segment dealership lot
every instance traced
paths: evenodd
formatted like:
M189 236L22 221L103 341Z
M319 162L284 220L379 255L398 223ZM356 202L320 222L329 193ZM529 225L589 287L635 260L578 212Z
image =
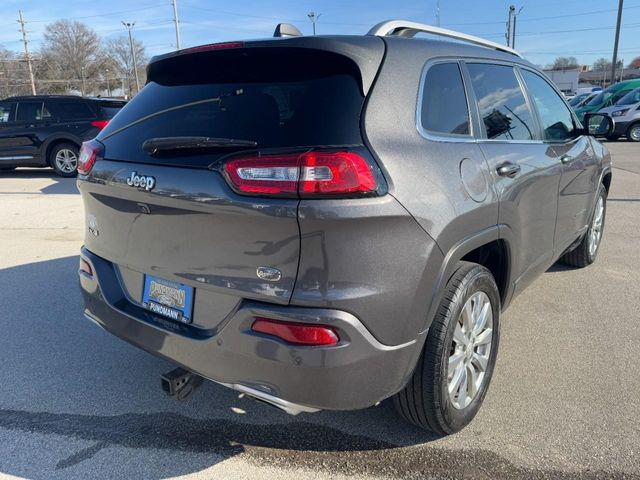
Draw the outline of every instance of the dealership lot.
M638 355L640 343L640 145L622 141L608 144L613 155L614 173L603 246L596 264L581 271L555 265L518 298L505 315L497 367L487 399L476 420L460 434L437 440L401 421L387 403L360 412L325 412L290 417L214 384L206 384L184 405L164 396L159 387L159 375L173 367L113 337L83 319L77 280L78 253L84 234L83 208L73 180L58 178L48 171L22 170L0 176L0 301L3 332L0 336L0 478L257 478L379 477L384 478L516 478L640 478L640 381Z

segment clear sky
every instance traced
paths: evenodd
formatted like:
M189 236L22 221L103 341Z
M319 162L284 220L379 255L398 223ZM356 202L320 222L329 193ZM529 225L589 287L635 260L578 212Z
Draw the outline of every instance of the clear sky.
M516 48L533 63L545 65L558 56L575 56L580 63L591 64L598 57L611 58L618 0L440 0L441 26L480 36L503 43L508 6L523 7L517 22ZM318 34L347 33L364 34L369 27L382 20L396 18L436 24L436 0L242 0L177 0L181 25L182 47L227 40L267 37L271 36L275 25L281 21L293 23L306 34L312 33L307 13L313 11L320 14L317 26ZM22 9L26 21L32 48L37 51L46 23L63 18L76 19L87 24L105 38L112 38L125 34L120 20L135 21L134 35L145 43L151 55L175 49L175 34L172 19L173 12L170 0L110 0L103 2L92 0L0 0L0 45L12 50L21 50L22 44L17 22L18 9ZM640 0L625 0L619 57L627 63L635 56L640 56Z

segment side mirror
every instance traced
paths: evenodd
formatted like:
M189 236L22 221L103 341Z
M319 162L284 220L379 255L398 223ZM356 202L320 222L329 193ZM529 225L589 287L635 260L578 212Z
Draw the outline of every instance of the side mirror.
M596 137L605 137L609 136L613 133L614 125L612 118L605 114L599 113L586 113L584 117L584 134Z

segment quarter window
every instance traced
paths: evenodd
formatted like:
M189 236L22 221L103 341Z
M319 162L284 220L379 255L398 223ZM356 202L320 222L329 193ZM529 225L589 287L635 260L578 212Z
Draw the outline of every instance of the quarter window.
M533 118L513 69L511 66L485 64L468 64L468 69L482 119L486 130L487 138L492 139L515 140L533 140L536 136Z
M425 78L422 97L421 114L421 120L422 128L428 132L441 135L469 135L470 131L468 107L460 69L457 63L439 63L430 67Z
M520 69L528 90L538 111L545 141L564 142L575 138L576 134L576 130L571 113L565 104L551 86L542 77L528 70Z

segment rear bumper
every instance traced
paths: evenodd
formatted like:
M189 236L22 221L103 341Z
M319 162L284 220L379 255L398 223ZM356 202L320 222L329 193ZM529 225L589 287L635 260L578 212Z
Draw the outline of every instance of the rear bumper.
M90 263L94 273L92 277L80 272L80 284L85 303L85 315L107 331L153 354L171 360L208 379L248 393L260 392L285 406L292 406L291 411L312 411L316 409L347 410L367 407L392 395L402 388L410 376L423 343L425 332L419 338L401 345L389 346L379 343L355 316L346 312L332 309L280 306L246 300L214 330L205 330L163 319L143 309L126 298L112 264L83 248L82 257ZM252 332L250 328L256 315L275 319L331 325L339 332L340 344L330 347L302 347L289 345L275 339Z

